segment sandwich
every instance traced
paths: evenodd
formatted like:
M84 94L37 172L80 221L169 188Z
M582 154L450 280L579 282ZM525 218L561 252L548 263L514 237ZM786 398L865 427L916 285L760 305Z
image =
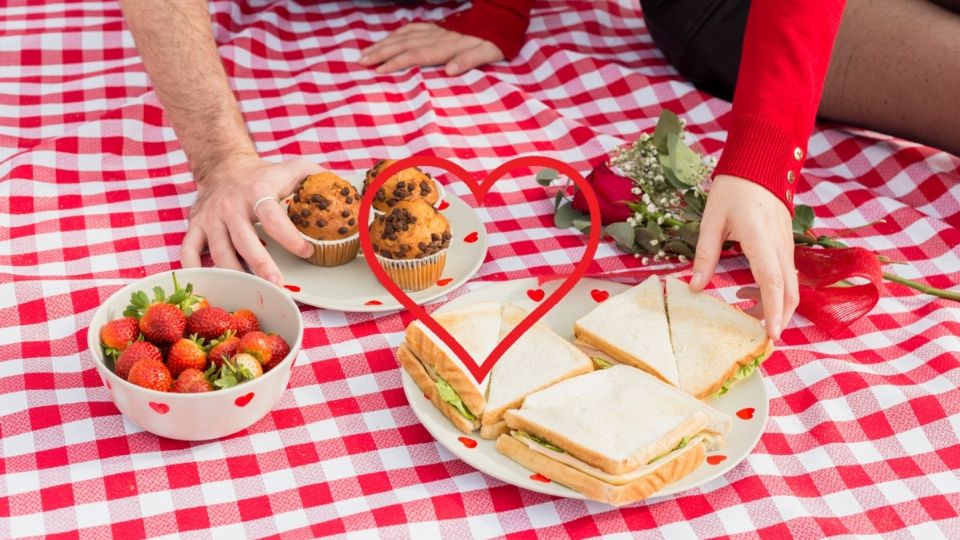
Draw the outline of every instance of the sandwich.
M665 309L662 284L657 276L652 276L642 283L606 300L575 323L574 332L577 343L601 364L612 361L629 365L642 369L673 385L679 385L679 378L677 364L671 344L668 323Z
M665 486L682 478L701 465L707 452L722 447L732 422L730 417L642 370L626 365L616 365L565 380L526 396L521 407L505 412L504 419L510 431L497 438L497 449L503 454L529 469L598 501L619 506L644 499Z
M671 340L678 367L681 390L702 399L717 397L726 393L735 383L750 376L773 351L773 342L757 319L709 294L692 292L687 284L669 276L666 280L667 311L669 315Z
M560 381L593 370L592 362L584 353L540 322L535 324L507 349L482 382L477 382L454 352L421 322L415 321L408 326L404 341L396 353L401 364L432 403L461 431L468 434L479 429L481 437L494 439L507 429L502 417L508 409L520 406L526 395ZM482 363L506 335L527 316L527 312L517 306L486 302L472 305L435 316L435 320L457 339L476 362Z
M642 369L700 399L708 399L722 395L735 383L750 376L773 351L773 344L758 320L708 294L691 292L688 285L672 277L666 279L665 299L663 284L656 275L636 286L608 299L575 323L574 332L579 346L601 366L617 363L626 364Z
M405 341L398 349L398 358L404 369L408 372L420 389L431 401L459 430L469 434L480 427L480 417L486 407L486 394L489 377L477 382L458 356L430 330L419 321L413 321L406 330ZM459 342L475 361L482 362L493 350L499 341L502 309L499 303L486 302L471 305L433 318Z
M481 438L494 439L507 430L503 419L504 413L509 409L519 407L527 395L565 379L591 371L593 367L590 358L568 341L558 335L546 325L538 322L520 337L505 353L491 370L486 405L481 420ZM500 335L502 339L529 314L515 305L507 304L504 308Z

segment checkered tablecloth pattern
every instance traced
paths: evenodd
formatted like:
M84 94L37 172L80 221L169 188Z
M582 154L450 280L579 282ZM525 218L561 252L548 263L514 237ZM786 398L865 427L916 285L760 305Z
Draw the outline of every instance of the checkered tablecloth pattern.
M302 307L307 331L289 389L273 412L244 432L209 443L181 443L146 434L118 413L86 350L87 325L100 302L131 279L179 266L179 245L196 191L182 153L149 84L116 2L15 0L0 7L0 537L131 538L144 536L301 538L350 532L389 537L563 537L639 533L664 536L813 538L837 534L927 538L960 537L960 338L960 306L892 284L874 311L833 340L799 317L784 333L780 350L763 367L771 398L771 420L751 457L723 477L669 500L620 509L522 491L474 470L437 445L411 413L393 354L409 314L349 314ZM716 155L722 148L730 107L683 82L653 46L635 1L537 1L527 41L518 58L450 79L433 67L380 76L356 64L360 49L409 21L439 19L458 7L448 2L401 8L386 2L216 1L212 3L216 38L259 150L269 158L306 156L343 173L362 172L378 157L433 153L480 174L517 155L538 153L562 159L587 172L610 149L652 128L662 106L680 112L703 149ZM944 288L960 282L960 160L932 149L872 134L823 125L813 134L798 201L814 206L825 231L886 219L849 241L908 264L891 266L894 272ZM584 247L582 235L552 228L551 201L529 177L504 184L482 210L492 248L477 280L569 271ZM743 259L727 259L713 285L726 299L751 278ZM639 263L604 244L591 271L634 269Z

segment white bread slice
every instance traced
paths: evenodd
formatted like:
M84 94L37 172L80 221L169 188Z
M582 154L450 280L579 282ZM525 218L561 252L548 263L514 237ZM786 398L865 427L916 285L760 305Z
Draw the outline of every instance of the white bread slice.
M448 382L471 412L479 416L486 407L486 393L489 377L478 383L460 359L435 334L419 321L414 321L407 327L405 339L412 352L421 360L432 366L439 376ZM457 340L478 364L483 362L499 342L502 309L501 304L494 302L484 302L466 306L457 310L434 316L435 320Z
M592 361L576 347L558 335L546 325L538 322L527 331L508 349L491 370L486 406L481 419L481 426L492 426L502 421L503 414L509 409L519 407L527 395L565 379L591 371L593 367ZM504 306L500 337L502 341L529 313L515 305L509 304ZM496 438L505 428L481 430L481 437Z
M398 347L397 356L402 366L411 376L417 385L424 394L442 414L448 418L455 427L466 434L470 434L478 428L479 420L472 421L462 416L456 408L442 400L436 384L426 371L421 363L410 350L407 344L403 343Z
M679 378L674 352L670 344L668 323L664 302L662 284L657 276L652 276L642 283L604 301L585 316L576 321L574 331L577 340L587 346L602 350L618 362L634 366L649 372L669 383L679 385Z
M773 349L773 344L758 320L710 294L690 292L689 285L669 276L666 280L667 308L670 324L670 336L677 360L681 390L701 399L709 398L720 389L727 380L731 378L740 366L751 363L755 358L769 355Z
M691 444L675 457L656 462L647 474L623 484L613 484L581 471L530 448L508 434L504 434L497 439L497 450L525 467L569 488L579 492L594 500L613 505L619 506L645 499L668 484L680 479L689 474L702 464L705 458L705 448L703 443Z
M519 409L507 411L503 417L510 428L524 431L546 440L581 461L611 475L621 475L645 466L653 459L673 450L683 438L705 432L723 435L731 428L731 418L659 379L631 366L617 365L568 379L526 397Z

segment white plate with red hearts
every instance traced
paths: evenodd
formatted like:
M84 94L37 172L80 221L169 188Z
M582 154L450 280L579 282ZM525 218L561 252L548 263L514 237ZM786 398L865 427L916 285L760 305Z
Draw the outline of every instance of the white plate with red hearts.
M345 265L330 268L318 267L288 252L265 233L257 224L258 233L283 275L284 287L293 299L305 304L317 307L348 312L378 312L399 310L404 308L378 281L368 266L362 253ZM438 208L448 221L453 234L442 276L435 285L424 290L408 293L417 304L424 304L449 293L473 277L485 259L487 251L487 237L482 221L476 211L459 198L447 191ZM362 188L362 180L350 180L358 189Z
M735 467L748 456L761 437L769 414L767 396L762 375L758 369L753 375L733 386L727 394L711 401L711 406L730 415L735 422L727 436L727 446L721 450L708 453L705 463L684 478L665 487L646 500L650 501L671 496L698 487L706 490L722 485L722 481L707 485ZM414 413L439 443L453 454L475 468L506 483L538 492L562 497L584 499L583 495L532 472L499 453L493 440L482 440L477 433L467 436L455 428L429 401L406 372L401 369L403 388ZM627 289L628 285L584 277L565 298L541 319L564 338L572 340L574 321L588 312L600 302ZM560 285L560 280L539 286L535 277L520 280L497 283L467 293L454 299L435 311L440 313L478 302L513 302L531 311Z

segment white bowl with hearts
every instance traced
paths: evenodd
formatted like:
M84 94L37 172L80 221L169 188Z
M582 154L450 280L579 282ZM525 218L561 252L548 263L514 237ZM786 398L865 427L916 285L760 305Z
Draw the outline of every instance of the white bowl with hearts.
M290 352L282 362L261 376L233 387L210 392L189 394L157 391L137 386L123 379L106 366L99 338L100 328L108 321L121 317L134 291L150 292L156 285L172 292L172 271L155 274L131 283L114 293L95 312L88 331L88 346L96 367L117 408L133 422L148 432L173 439L194 441L215 439L241 431L263 418L277 404L288 384L293 364L301 345L304 326L299 309L284 291L259 277L236 271L213 268L176 269L177 280L183 286L191 282L195 293L206 297L210 303L231 312L243 308L250 309L256 316L263 331L279 334L290 346Z

